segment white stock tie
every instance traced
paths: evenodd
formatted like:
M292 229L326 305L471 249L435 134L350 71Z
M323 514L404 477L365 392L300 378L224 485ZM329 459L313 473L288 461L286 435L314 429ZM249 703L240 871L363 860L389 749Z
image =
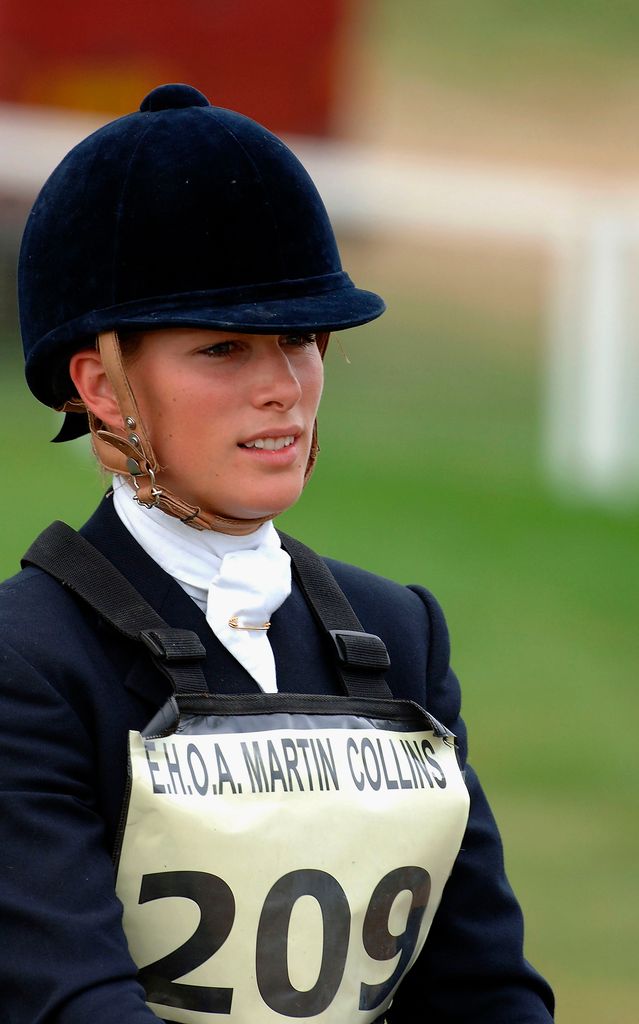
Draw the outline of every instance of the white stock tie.
M117 476L114 480L114 504L119 518L146 552L179 583L205 614L209 625L220 641L253 677L264 692L277 692L274 658L267 630L233 628L228 621L237 618L237 626L263 626L290 595L291 587L290 557L282 550L278 534L270 521L248 536L231 536L208 531L196 531L156 508L148 509L131 500L134 492Z
M224 555L218 572L209 585L206 613L207 621L218 638L256 680L264 692L277 692L277 687L274 657L268 637L268 625L272 615L290 594L291 584L290 557L281 549L276 534L257 549L232 551Z

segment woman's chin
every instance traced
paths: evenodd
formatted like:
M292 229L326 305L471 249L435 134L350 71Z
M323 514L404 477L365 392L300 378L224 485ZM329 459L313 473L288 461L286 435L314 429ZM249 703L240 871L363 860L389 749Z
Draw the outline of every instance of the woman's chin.
M302 491L302 486L273 493L249 496L243 501L238 501L236 495L235 500L226 502L220 499L214 504L212 499L208 507L202 504L202 508L206 510L228 518L243 520L274 518L290 509L298 501Z
M249 520L273 518L289 509L298 501L304 486L304 476L301 470L276 479L244 480L245 487L238 486L238 474L226 481L220 476L213 479L210 486L188 486L190 481L165 472L158 476L159 485L183 500L206 513L239 520ZM225 488L219 485L226 482Z

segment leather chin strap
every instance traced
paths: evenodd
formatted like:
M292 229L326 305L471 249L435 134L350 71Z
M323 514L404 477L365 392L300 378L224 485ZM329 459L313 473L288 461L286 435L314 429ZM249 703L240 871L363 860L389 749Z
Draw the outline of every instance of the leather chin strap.
M156 507L197 530L210 530L235 535L244 535L252 532L264 523L274 518L277 513L254 519L239 519L204 510L190 504L164 488L156 480L161 470L143 422L125 370L119 340L114 330L98 335L97 344L108 379L113 389L126 430L116 432L96 418L80 399L69 400L61 409L65 412L87 412L94 453L104 469L130 479L135 491L134 499L147 507ZM319 449L317 438L317 423L315 421L304 481L304 486L311 476ZM317 334L317 344L323 360L329 338L329 333Z

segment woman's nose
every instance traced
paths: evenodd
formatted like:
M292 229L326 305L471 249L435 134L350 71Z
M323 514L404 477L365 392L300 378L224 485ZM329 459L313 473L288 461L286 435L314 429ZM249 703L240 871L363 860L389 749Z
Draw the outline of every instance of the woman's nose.
M272 406L279 407L285 410L291 408L300 400L302 393L301 385L294 368L285 350L278 343L267 349L255 362L254 367L255 378L253 386L253 403L259 407Z

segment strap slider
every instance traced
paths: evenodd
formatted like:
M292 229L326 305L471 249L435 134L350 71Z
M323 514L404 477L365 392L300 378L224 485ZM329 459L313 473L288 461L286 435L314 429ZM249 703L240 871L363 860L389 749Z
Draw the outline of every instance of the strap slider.
M154 656L168 662L200 660L206 658L206 651L197 634L189 630L166 628L168 629L150 629L141 631L139 635L140 640L144 643Z
M390 659L385 644L379 636L359 631L347 630L330 630L329 633L335 646L339 662L350 669L371 670L383 672L390 667Z

